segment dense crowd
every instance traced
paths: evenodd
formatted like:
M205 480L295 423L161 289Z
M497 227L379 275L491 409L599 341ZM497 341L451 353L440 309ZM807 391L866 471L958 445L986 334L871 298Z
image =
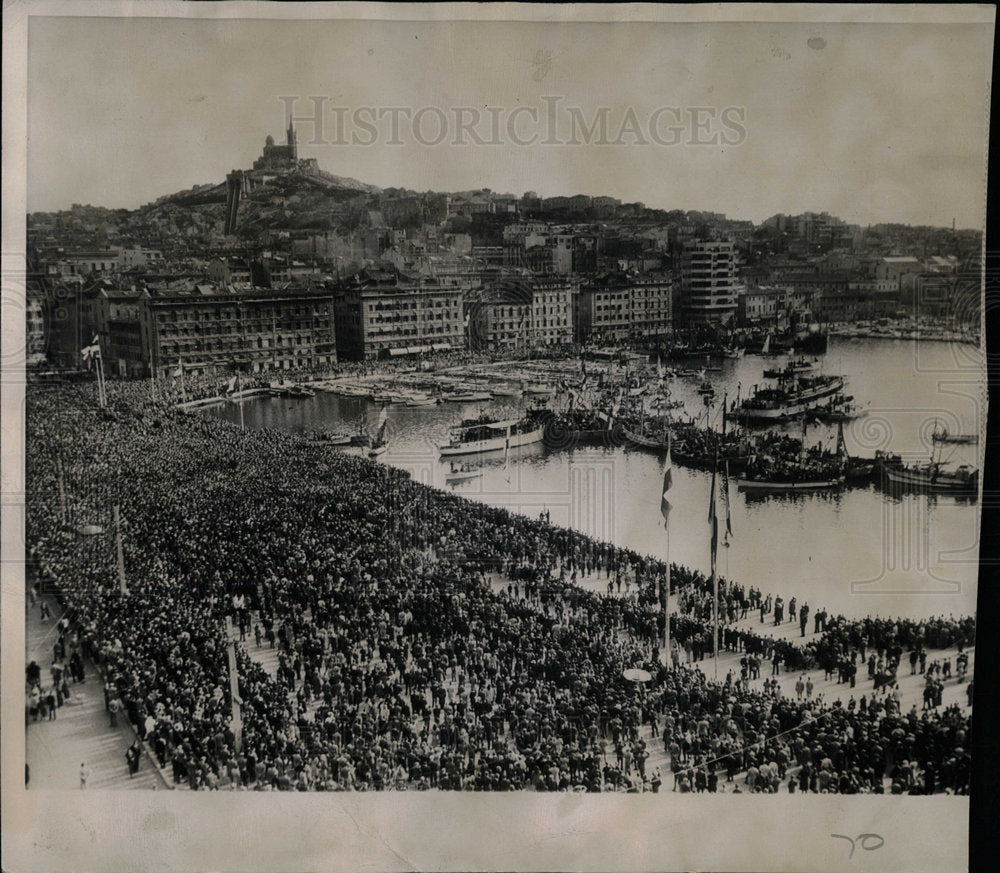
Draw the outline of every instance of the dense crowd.
M741 791L804 790L835 792L880 791L888 773L895 792L967 791L969 717L955 706L901 714L891 679L853 706L782 697L776 681L750 687L755 661L770 660L773 674L874 650L891 659L897 648L973 643L971 618L913 622L826 620L819 638L802 647L768 633L786 619L782 599L721 580L719 646L744 654L744 673L717 683L689 663L713 653L712 582L692 569L671 567L672 635L678 647L669 666L659 663L661 562L537 519L521 517L410 481L405 473L273 431L247 431L152 402L148 384L109 384L110 409L94 410L90 385L29 390L27 429L27 533L33 572L66 610L58 640L98 664L115 699L175 782L195 788L249 787L264 790L366 790L393 789L626 791L659 786L660 774L647 772L647 735L663 739L679 791L712 790L735 780ZM226 618L236 627L242 726L241 743L229 715ZM631 597L598 595L575 583L597 571L635 591ZM120 505L128 590L119 591L110 513ZM261 647L275 647L280 667L272 679L251 655ZM641 665L653 675L646 685L627 681L622 671ZM735 624L751 612L770 623L759 632ZM789 620L807 622L809 611L790 599ZM490 583L496 574L510 581L505 591Z

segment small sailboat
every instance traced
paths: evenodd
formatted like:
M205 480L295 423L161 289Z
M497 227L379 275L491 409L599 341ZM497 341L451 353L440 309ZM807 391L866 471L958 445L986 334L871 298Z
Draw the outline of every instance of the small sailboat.
M387 411L385 405L380 409L375 439L374 438L369 448L368 453L369 457L376 457L384 453L387 449L386 429L387 425Z

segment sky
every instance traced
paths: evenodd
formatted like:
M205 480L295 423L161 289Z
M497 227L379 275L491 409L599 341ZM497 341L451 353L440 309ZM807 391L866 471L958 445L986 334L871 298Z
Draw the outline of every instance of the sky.
M249 168L269 134L282 143L289 105L298 118L299 156L316 158L322 169L384 187L453 191L482 188L511 193L607 195L664 209L707 210L758 222L778 212L827 211L853 223L898 222L980 228L985 211L986 81L993 29L981 25L576 23L185 20L35 17L30 20L28 48L28 212L64 209L75 203L132 208L194 185L219 182L233 168Z

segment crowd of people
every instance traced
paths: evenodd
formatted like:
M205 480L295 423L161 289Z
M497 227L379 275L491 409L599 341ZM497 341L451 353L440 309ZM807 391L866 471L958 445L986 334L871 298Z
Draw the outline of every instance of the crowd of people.
M90 385L34 386L28 395L26 455L29 561L44 594L56 597L65 611L66 639L102 671L109 693L174 782L194 789L323 790L397 789L634 791L659 784L659 773L648 771L648 737L662 737L678 791L741 790L880 791L889 775L895 792L967 791L969 715L956 706L901 713L893 682L886 682L855 706L784 696L770 676L763 689L750 684L754 661L771 660L773 674L872 649L892 658L897 647L973 643L972 618L911 622L827 620L818 638L802 645L736 624L752 609L784 621L777 599L722 579L718 644L746 658L746 675L711 681L693 663L714 650L712 581L686 567L671 568L673 661L661 665L655 645L661 636L663 562L536 519L529 519L412 482L403 472L271 430L243 431L227 423L172 409L140 383L109 383L109 409L95 410ZM635 596L603 596L574 583L597 570L634 588ZM234 626L241 718L234 722L229 690L227 617ZM127 581L124 592L117 576L112 508L118 505ZM268 675L254 655L273 646L279 658L277 676ZM638 666L650 672L648 683L628 681L622 672ZM490 575L509 578L512 590L495 590ZM791 620L801 620L804 608L789 600Z

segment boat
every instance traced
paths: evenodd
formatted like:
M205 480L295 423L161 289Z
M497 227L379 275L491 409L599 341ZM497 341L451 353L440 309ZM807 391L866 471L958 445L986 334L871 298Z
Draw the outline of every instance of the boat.
M759 389L749 398L743 401L739 408L741 416L748 421L777 422L784 421L811 410L822 403L821 401L842 391L844 384L843 376L820 375L816 376L799 376L792 379L782 379L777 388L767 388Z
M307 398L315 396L315 391L303 385L293 385L288 388L287 393L288 396L301 399Z
M669 444L668 436L665 430L662 434L646 434L624 427L623 432L626 439L631 443L639 447L653 449L657 451L666 451Z
M517 398L521 397L523 393L521 389L513 386L501 386L491 388L490 391L493 397L513 398Z
M491 394L486 392L468 391L460 391L448 393L443 395L442 400L450 402L482 402L492 400Z
M795 361L789 361L787 365L783 368L769 368L764 370L763 374L765 378L770 378L779 379L791 377L803 372L813 369L814 364L804 359L800 359Z
M517 419L495 420L483 414L477 418L464 420L461 424L452 429L452 441L440 448L441 456L452 456L482 453L519 447L541 442L544 436L544 425L537 417L527 416Z
M773 477L763 478L749 478L749 475L737 479L737 486L739 490L746 491L814 491L841 487L845 482L845 474L834 476L811 475L804 471L802 477L798 479L795 475L787 474L778 474Z
M704 381L697 389L698 393L708 396L714 396L716 392L715 388L708 381Z
M979 471L966 464L959 465L954 471L945 470L942 464L932 459L930 462L908 465L901 462L883 464L884 474L890 484L932 492L947 492L970 493L978 490Z
M841 487L846 481L846 459L844 443L840 437L836 452L825 451L821 447L806 450L804 444L806 423L803 418L803 437L797 459L785 456L773 457L766 454L754 455L747 464L744 474L737 481L738 488L745 491L814 491Z
M377 427L376 435L368 448L368 453L369 457L376 457L384 453L387 449L387 436L386 432L388 422L387 411L384 405L380 410Z
M461 464L457 468L455 464L450 464L450 470L446 475L446 481L450 484L477 478L482 476L482 470L469 464Z
M978 434L950 434L945 427L940 430L935 430L932 435L932 440L937 443L961 445L968 445L977 444L979 439Z
M349 433L329 431L316 431L310 439L311 443L333 446L343 446L350 445L354 440L354 436Z
M427 395L411 395L406 401L406 407L428 407L438 405L439 401L438 399Z

